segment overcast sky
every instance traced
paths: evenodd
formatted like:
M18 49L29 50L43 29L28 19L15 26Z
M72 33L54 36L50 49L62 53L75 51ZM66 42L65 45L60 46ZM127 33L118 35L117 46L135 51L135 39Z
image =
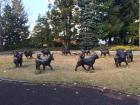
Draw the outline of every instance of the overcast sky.
M45 14L46 12L47 10L48 12L48 5L49 3L53 3L54 0L23 0L23 4L25 8L25 10L28 14L29 23L31 27L29 28L32 29L34 27L35 23L35 22L37 19L38 18L38 14Z

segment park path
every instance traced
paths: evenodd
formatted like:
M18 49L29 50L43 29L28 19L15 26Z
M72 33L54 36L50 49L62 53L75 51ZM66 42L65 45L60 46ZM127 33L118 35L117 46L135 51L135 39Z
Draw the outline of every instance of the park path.
M140 105L140 98L135 96L130 96L123 94L119 94L115 92L108 90L102 91L98 89L93 88L89 88L74 86L50 85L44 84L31 84L16 82L10 82L1 80L0 83L0 105Z

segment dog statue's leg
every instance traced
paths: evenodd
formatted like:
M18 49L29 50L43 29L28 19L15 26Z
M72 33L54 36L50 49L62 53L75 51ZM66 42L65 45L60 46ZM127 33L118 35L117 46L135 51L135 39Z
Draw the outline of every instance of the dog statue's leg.
M116 67L118 67L118 62L116 60L115 63Z
M133 62L133 56L131 56L131 62Z
M89 71L91 67L89 64L87 71Z
M49 66L52 71L53 69L51 65L47 65Z
M121 67L121 62L119 62L119 66Z
M20 67L20 63L17 63L17 67Z
M126 65L128 65L128 63L129 62L125 61Z
M101 51L101 55L102 57L102 53Z
M22 67L22 61L19 63L20 67Z
M83 64L82 67L85 69L83 70L87 70Z
M94 71L94 66L92 64L92 68Z
M75 70L76 72L78 67L79 67L78 63L75 68Z
M16 63L16 67L19 67L18 63Z
M36 71L38 69L38 65L36 63Z
M45 70L45 65L43 65L43 70Z

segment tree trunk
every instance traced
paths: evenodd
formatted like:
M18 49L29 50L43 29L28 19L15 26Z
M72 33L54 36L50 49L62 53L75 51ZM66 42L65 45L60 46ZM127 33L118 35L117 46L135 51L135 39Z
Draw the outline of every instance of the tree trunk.
M109 37L108 40L108 44L111 45L112 43L111 38L113 37Z

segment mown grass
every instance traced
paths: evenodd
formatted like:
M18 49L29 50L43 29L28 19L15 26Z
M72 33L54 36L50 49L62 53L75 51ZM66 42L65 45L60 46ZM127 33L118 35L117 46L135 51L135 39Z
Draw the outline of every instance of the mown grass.
M134 51L140 51L140 47L139 46L135 46L125 45L127 46L123 45L117 45L113 46L109 46L109 50L114 51L116 51L118 49L130 50L130 49Z
M79 67L77 72L74 71L75 65L77 61L78 57L78 56L75 55L71 56L64 56L57 54L54 55L55 60L51 63L54 69L52 72L49 68L46 68L46 71L45 71L40 74L36 74L35 69L35 64L34 59L30 60L25 59L24 57L23 67L21 68L15 68L13 63L12 62L13 58L12 55L0 55L0 78L14 79L18 80L34 82L46 82L65 83L73 83L77 82L81 84L84 84L94 86L104 87L117 90L131 93L140 95L140 56L136 56L134 57L134 61L133 63L129 63L129 64L126 68L125 64L122 64L122 67L118 68L115 67L113 59L113 55L110 57L100 57L94 65L95 69L90 72L87 72L82 69L84 68ZM35 54L34 57L36 56Z

